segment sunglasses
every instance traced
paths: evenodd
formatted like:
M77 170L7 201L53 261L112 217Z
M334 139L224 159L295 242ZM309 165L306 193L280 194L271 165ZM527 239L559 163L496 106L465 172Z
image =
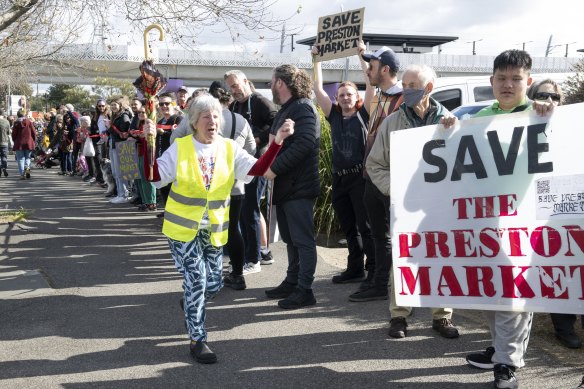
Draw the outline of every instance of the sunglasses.
M105 105L97 105L98 108L105 108Z
M560 96L558 93L540 92L539 92L534 95L534 99L537 100L546 100L549 98L550 98L554 101L560 102Z
M159 102L159 106L170 106L171 104L171 102Z

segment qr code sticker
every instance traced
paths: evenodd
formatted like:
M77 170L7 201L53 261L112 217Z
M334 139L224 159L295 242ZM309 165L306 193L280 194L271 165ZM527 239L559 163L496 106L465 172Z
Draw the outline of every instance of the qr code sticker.
M548 194L550 191L550 181L548 180L539 180L541 181L537 181L537 193L540 194Z

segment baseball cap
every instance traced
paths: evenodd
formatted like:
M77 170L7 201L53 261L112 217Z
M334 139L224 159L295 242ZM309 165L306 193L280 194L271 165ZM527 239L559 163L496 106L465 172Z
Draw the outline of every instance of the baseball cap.
M398 58L394 51L390 48L386 46L383 46L372 54L362 54L362 58L367 62L370 62L371 59L379 60L383 64L389 66L391 70L395 72L399 71L400 63Z
M188 90L186 86L182 86L178 89L177 93L183 91L188 94Z

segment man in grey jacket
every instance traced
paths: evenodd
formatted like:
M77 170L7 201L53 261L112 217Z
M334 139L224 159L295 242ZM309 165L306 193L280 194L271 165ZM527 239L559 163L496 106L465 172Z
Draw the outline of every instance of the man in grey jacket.
M411 65L405 71L402 78L403 94L403 103L398 110L385 118L378 130L376 138L370 153L366 161L367 172L374 185L386 196L390 196L390 133L399 130L441 123L448 127L454 124L455 119L446 108L430 97L436 75L432 69L424 65ZM406 318L411 312L411 307L396 306L395 291L393 285L390 289L390 311L391 317L389 335L395 338L403 338L407 336L407 325ZM455 338L459 336L457 328L452 324L451 319L453 310L449 308L433 308L432 313L433 319L432 328L440 333L444 338Z
M3 110L0 110L0 170L0 176L8 177L7 167L7 163L9 148L10 128L10 124L6 118Z

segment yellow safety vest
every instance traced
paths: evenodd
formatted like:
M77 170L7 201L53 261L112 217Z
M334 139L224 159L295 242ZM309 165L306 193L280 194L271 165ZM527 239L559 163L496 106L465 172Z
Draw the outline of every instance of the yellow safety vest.
M216 141L217 145L213 175L209 190L205 186L192 138L188 136L176 140L178 148L178 159L176 179L172 186L166 204L162 233L173 240L185 242L191 242L196 236L205 211L207 208L210 224L211 235L209 240L213 246L219 247L225 245L228 239L230 194L234 183L234 162L235 144L230 140L221 138Z

